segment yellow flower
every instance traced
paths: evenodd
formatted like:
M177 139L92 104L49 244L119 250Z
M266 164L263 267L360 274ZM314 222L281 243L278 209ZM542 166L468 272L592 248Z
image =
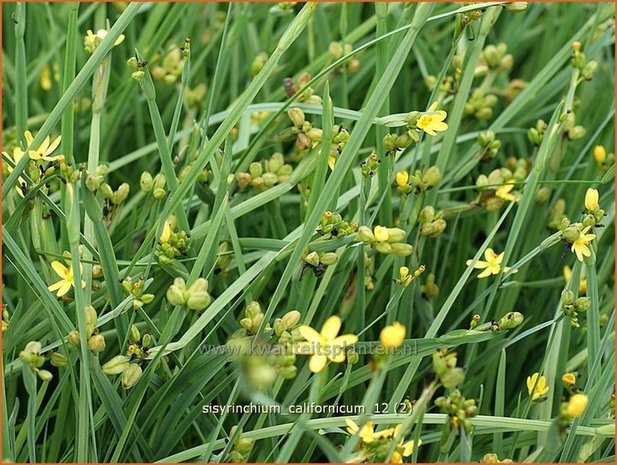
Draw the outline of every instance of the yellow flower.
M409 177L409 175L407 171L403 170L396 173L396 182L399 187L404 187L408 185Z
M380 334L380 340L385 349L392 349L397 348L401 346L405 338L406 332L406 328L402 324L398 322L394 322L394 323L383 328Z
M485 278L490 276L499 274L501 267L501 263L504 256L504 252L498 255L494 252L492 248L487 248L484 254L486 261L478 260L474 266L474 268L479 269L485 270L476 276L479 278ZM474 260L467 260L466 263L469 267ZM511 269L508 267L504 267L504 272L507 272Z
M600 207L598 202L599 198L599 194L597 190L592 188L588 188L586 192L585 199L585 207L588 211L593 213Z
M592 226L588 226L582 230L580 235L578 239L573 242L571 247L571 251L575 253L578 260L582 262L584 259L584 257L588 257L592 254L588 246L588 244L597 236L594 234L587 234L591 227Z
M331 316L325 321L320 333L308 325L303 325L299 327L299 332L306 341L302 343L300 347L301 353L308 353L312 354L309 364L309 369L315 373L321 372L325 367L328 360L337 363L342 363L345 359L345 347L355 344L359 338L356 335L348 334L336 337L341 327L341 319L337 316Z
M571 418L575 418L580 417L586 408L588 403L588 396L582 393L578 393L571 396L568 402L566 409L566 414Z
M108 31L104 29L99 29L95 34L92 30L88 30L84 39L84 47L87 53L92 54L99 44L104 40L108 33ZM123 42L125 38L124 34L121 34L114 43L114 46L118 46Z
M532 400L533 401L537 400L549 392L549 388L546 384L546 379L544 376L540 376L538 372L537 372L527 378L527 384L528 392Z
M593 151L593 155L597 163L601 165L605 162L606 158L607 155L606 150L603 145L598 145L596 146L595 146Z
M581 277L579 283L579 294L584 295L586 295L587 285L587 280L581 274ZM570 267L566 265L563 269L563 274L566 284L570 282L572 275L572 271Z
M515 202L519 199L516 193L510 193L516 185L513 183L507 183L497 188L495 194L497 197L507 201Z
M60 297L66 294L74 284L74 278L73 273L71 267L64 266L61 262L57 261L51 262L51 267L55 272L61 279L57 282L47 287L51 291L57 290L57 296ZM86 282L82 280L81 284L82 289L86 286Z
M347 426L347 430L350 435L354 435L357 434L364 443L368 444L374 441L376 438L374 431L374 427L373 422L369 421L361 428L352 420L347 418L345 421Z
M447 116L446 112L442 110L436 110L437 102L435 102L429 109L429 110L420 116L417 121L416 126L431 136L438 135L435 133L445 131L448 129L448 125L444 121Z
M6 152L2 152L3 155L12 162L13 165L17 165L25 153L21 148L15 147L13 150L13 156L11 156ZM16 184L15 189L19 195L23 198L24 197L24 193L21 186L26 185L26 181L20 176L18 179L17 186ZM12 173L14 168L8 163L3 163L3 165L6 169L8 174Z
M570 372L566 373L562 376L562 381L565 386L573 386L576 382L576 377L574 373Z
M56 149L59 145L61 141L61 136L59 136L50 142L50 138L51 137L47 136L41 145L36 149L30 147L34 139L30 131L25 131L24 136L29 147L28 154L31 159L38 161L42 160L49 161L54 161L60 159L63 155L54 156L50 156Z
M398 444L396 449L392 454L390 463L403 463L403 457L408 457L412 455L416 444L413 440L405 442L402 437ZM400 424L394 428L394 436L399 435L400 431L404 426ZM420 446L423 441L419 440L416 446Z

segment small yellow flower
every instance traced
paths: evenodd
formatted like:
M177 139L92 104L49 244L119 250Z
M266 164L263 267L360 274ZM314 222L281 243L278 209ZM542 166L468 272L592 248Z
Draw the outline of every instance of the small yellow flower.
M494 252L492 248L487 248L484 254L486 261L482 261L478 260L474 266L474 268L479 269L485 270L476 276L480 279L499 274L501 269L501 263L503 259L505 251L498 255ZM467 260L466 263L468 267L474 260ZM504 267L504 272L507 272L511 269L508 267Z
M592 213L599 209L599 194L597 190L592 188L588 188L586 192L585 199L585 207L588 211Z
M566 414L571 418L575 418L580 417L585 410L587 406L588 402L588 396L582 393L578 393L571 396L568 402L566 409Z
M412 455L413 451L416 446L416 442L413 440L405 442L402 437L397 446L396 450L392 453L391 458L391 463L403 463L403 457L408 457ZM398 435L403 426L399 424L394 429L394 436ZM417 444L417 446L423 445L420 439Z
M437 101L429 109L429 110L420 116L417 121L416 126L431 136L435 136L437 132L447 131L448 125L444 121L447 116L446 112L442 110L436 110L437 106Z
M376 438L374 431L374 424L370 421L366 422L364 426L361 428L352 420L347 418L345 421L347 426L347 430L350 435L354 435L357 434L364 443L368 444L374 441Z
M50 68L48 64L44 64L44 65L41 70L39 80L40 86L44 91L48 91L52 89L52 84Z
M586 295L587 285L587 281L582 274L579 283L579 294L582 295ZM568 265L564 266L563 271L564 280L566 284L570 282L572 275L572 270Z
M582 262L584 259L584 257L589 257L591 254L588 244L592 242L596 238L596 234L587 234L591 227L592 226L588 226L582 230L580 235L578 239L573 242L571 247L571 251L575 253L578 260Z
M394 322L394 323L383 328L380 334L380 340L385 349L394 349L400 347L405 339L406 334L406 330L405 326L398 322Z
M309 364L309 369L315 373L321 372L325 367L328 360L338 364L344 362L346 354L345 351L346 347L355 344L359 338L355 335L347 334L336 337L341 327L341 319L337 316L331 316L325 322L320 332L307 325L303 325L299 327L299 332L306 341L300 344L299 348L299 352L304 354L308 353L312 354Z
M56 149L59 145L61 141L61 136L59 136L50 142L50 138L51 137L47 136L41 145L36 149L30 147L34 139L30 131L25 131L24 136L29 147L28 156L33 160L38 161L42 160L49 161L54 161L60 159L62 155L55 156L51 156Z
M61 262L57 261L51 262L51 267L55 272L61 279L57 282L53 284L48 286L49 291L57 291L57 296L60 297L66 294L74 284L74 278L73 273L71 267L64 266ZM81 284L82 289L86 286L86 282L82 280Z
M405 187L408 185L409 179L409 175L407 171L403 170L396 173L396 182L399 187Z
M544 376L540 376L538 372L537 372L527 378L527 385L529 396L531 397L532 401L536 401L549 392L549 388L546 384L546 379Z
M605 161L607 156L606 149L601 145L596 145L593 150L593 154L594 158L598 164L602 165Z
M88 30L84 39L84 47L87 53L92 54L99 44L104 40L108 33L108 31L104 29L99 29L95 34L92 30ZM114 46L118 46L123 42L125 38L124 34L121 34L114 43Z
M576 376L573 372L568 372L563 375L561 379L562 379L563 384L568 387L573 386L576 382Z
M496 189L495 194L497 197L507 201L515 202L518 200L518 196L514 193L511 192L516 185L513 183L506 183Z

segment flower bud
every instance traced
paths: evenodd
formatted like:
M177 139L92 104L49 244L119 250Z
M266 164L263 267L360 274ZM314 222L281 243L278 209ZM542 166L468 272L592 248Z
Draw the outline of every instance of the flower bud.
M383 328L380 334L380 341L384 348L389 349L393 349L397 348L401 346L405 338L406 330L404 326L398 322L394 322L394 323Z
M545 186L538 190L536 194L535 199L536 204L540 205L543 204L549 200L551 194L551 190L549 187Z
M369 227L364 226L360 226L358 230L357 235L357 239L362 242L373 242L375 241L375 237Z
M513 12L520 12L525 11L528 7L528 2L509 2L504 5L506 10Z
M387 236L386 240L391 243L394 242L399 242L404 239L406 235L406 231L402 229L398 228L387 228ZM377 238L377 232L375 235L376 235Z
M124 372L128 368L129 364L129 357L122 355L117 355L110 360L102 366L102 370L105 374L110 375L116 375Z
M50 362L52 366L59 367L65 367L68 361L67 357L63 354L59 352L53 352L50 356Z
M128 389L134 386L140 378L142 374L142 370L139 364L135 363L130 363L123 373L122 380L122 384L124 389Z
M599 207L599 194L597 190L592 188L588 188L586 192L585 199L585 208L590 212L595 212Z
M176 278L171 286L167 290L167 299L171 305L183 305L186 301L185 295L186 291L186 285L183 278Z
M136 343L141 339L140 331L136 325L132 325L130 329L128 338L131 342Z
M582 393L576 393L570 397L565 412L568 417L572 418L576 418L581 416L585 410L587 406L588 402L588 396Z
M48 382L52 380L54 378L53 377L52 373L47 370L41 369L36 370L36 372L37 376L44 382Z
M104 351L106 346L104 336L100 334L97 334L92 336L88 339L87 344L89 350L95 352L100 352Z
M500 330L510 330L515 328L521 325L524 319L523 313L517 312L508 312L500 319L498 325Z
M297 325L300 320L301 316L301 313L297 310L293 310L288 312L282 317L282 322L284 323L286 330L288 330L293 327Z
M203 278L198 278L190 287L188 290L188 298L186 304L189 309L196 310L200 311L206 308L210 304L212 299L207 290L208 288L208 282Z
M569 226L563 231L562 235L565 240L571 243L575 242L580 237L580 233L579 229L575 226Z
M391 244L391 253L392 253L397 256L408 256L412 254L413 250L413 246L409 244L405 243L393 243L395 244Z
M327 266L332 265L336 263L338 259L338 257L335 253L329 252L321 255L319 259L320 263L321 263Z
M597 145L594 147L593 154L594 158L598 164L603 164L605 161L607 157L607 153L605 148L601 145Z
M586 312L589 308L591 304L591 298L589 297L580 297L575 300L574 304L576 308L579 312Z
M77 348L80 344L80 336L78 331L76 330L72 330L68 335L68 340L69 344Z
M305 121L305 116L303 111L299 108L292 108L288 110L288 116L295 127L300 128L302 127Z
M144 192L149 192L153 189L154 185L154 183L153 179L151 175L148 171L144 171L141 176L140 181L140 189Z
M563 375L561 379L564 386L568 387L572 386L576 384L576 376L573 372L568 372Z

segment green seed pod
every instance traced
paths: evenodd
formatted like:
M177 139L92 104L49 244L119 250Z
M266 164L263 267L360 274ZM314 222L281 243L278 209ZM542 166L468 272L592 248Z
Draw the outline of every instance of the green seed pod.
M152 302L154 299L154 294L142 294L141 299L142 300L144 304L148 304Z
M187 292L188 296L186 303L187 307L190 309L199 311L204 309L210 304L212 299L208 292L208 282L203 278L198 278L190 287Z
M392 253L392 245L388 243L376 243L375 247L377 251L383 254L387 254ZM397 245L399 244L395 244L393 245Z
M579 239L580 235L580 230L575 226L569 226L563 231L562 235L565 240L571 243L572 243Z
M319 255L316 251L308 253L304 259L304 261L310 265L315 267L319 265L320 261Z
M449 368L440 378L443 385L447 388L451 388L456 386L462 383L465 376L463 368L454 367L456 368Z
M579 312L586 312L589 308L591 304L591 298L589 297L578 297L574 303L574 304L576 308Z
M110 360L102 366L102 370L105 374L110 375L116 375L124 372L128 368L129 364L129 357L122 355L117 355Z
M139 364L135 363L130 363L123 373L122 380L122 384L124 389L129 389L135 385L142 375L142 370Z
M406 231L402 229L398 228L387 228L388 234L388 242L392 243L395 242L399 242L404 239L406 235Z
M184 305L186 300L185 296L186 290L186 284L182 278L176 278L173 283L168 289L166 295L167 299L171 305L177 306L180 305Z
M575 298L574 293L570 290L564 290L561 295L562 303L563 306L571 305L574 302Z
M303 111L299 108L290 108L287 113L292 123L295 127L300 128L304 125L305 119L305 115Z

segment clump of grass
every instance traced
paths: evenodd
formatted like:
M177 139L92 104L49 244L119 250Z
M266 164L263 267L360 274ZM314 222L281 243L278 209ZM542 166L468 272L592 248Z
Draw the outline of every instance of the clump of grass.
M408 3L307 3L3 4L3 438L3 458L10 461L235 462L422 462L469 461L604 462L614 461L614 105L614 16L609 4L488 4Z

